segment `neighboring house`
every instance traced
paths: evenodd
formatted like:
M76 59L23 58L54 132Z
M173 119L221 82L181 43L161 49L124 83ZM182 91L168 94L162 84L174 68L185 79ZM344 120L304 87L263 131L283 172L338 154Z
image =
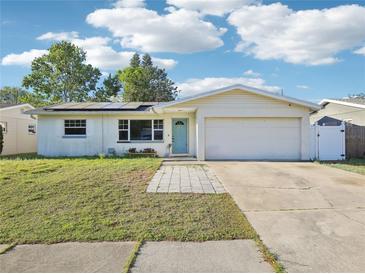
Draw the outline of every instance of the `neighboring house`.
M63 155L72 156L106 154L114 151L118 154L126 153L130 147L139 149L152 148L156 150L159 156L168 157L187 155L196 156L198 160L235 159L308 160L310 156L309 134L310 130L309 113L319 109L319 105L242 85L235 85L228 87L200 94L196 96L165 103L132 102L128 103L69 103L36 109L27 113L38 115L38 153L47 156L59 156Z
M36 146L37 140L36 132L37 120L29 114L26 114L23 112L34 109L31 105L27 104L0 104L0 123L3 128L4 143L3 148L1 155L8 155L21 153L25 153L36 152Z
M320 102L320 104L322 107L321 109L311 114L310 118L311 124L313 124L318 121L322 119L321 123L325 117L325 121L334 122L334 119L360 126L365 126L365 98L355 97L354 98L340 99L325 99Z

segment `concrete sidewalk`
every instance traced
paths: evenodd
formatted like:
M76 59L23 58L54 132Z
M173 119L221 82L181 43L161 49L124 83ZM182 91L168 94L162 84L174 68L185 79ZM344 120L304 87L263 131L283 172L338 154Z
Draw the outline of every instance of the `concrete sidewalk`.
M32 245L19 245L8 251L4 254L0 255L0 272L79 272L105 272L114 273L123 271L123 267L134 247L135 242L109 242L87 243L78 243L71 242L67 243L63 243L47 245L42 244Z
M135 264L131 271L132 272L153 273L157 272L188 273L226 272L234 273L237 272L273 272L272 268L268 263L264 261L262 256L253 240L233 240L229 241L188 242L148 242L143 245L136 260Z
M132 272L272 272L273 270L269 264L264 261L254 241L250 240L234 240L229 241L187 242L146 242L140 249ZM110 242L88 243L70 243L65 243L46 245L42 244L32 245L18 245L0 256L0 272L80 272L122 272L128 258L133 252L136 242Z

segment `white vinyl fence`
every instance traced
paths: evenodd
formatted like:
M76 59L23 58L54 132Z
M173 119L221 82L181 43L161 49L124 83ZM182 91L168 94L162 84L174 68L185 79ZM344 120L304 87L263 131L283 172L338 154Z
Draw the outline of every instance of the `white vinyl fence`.
M317 124L311 126L311 133L310 139L311 147L311 159L316 160L345 160L345 124L343 123L339 126L321 126Z

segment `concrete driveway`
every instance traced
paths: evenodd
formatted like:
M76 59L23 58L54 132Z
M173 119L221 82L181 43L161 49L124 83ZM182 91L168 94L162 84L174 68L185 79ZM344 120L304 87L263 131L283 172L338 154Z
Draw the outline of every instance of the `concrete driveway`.
M311 163L255 162L210 162L209 164L256 230L264 242L272 252L278 255L280 260L289 272L365 272L365 176Z

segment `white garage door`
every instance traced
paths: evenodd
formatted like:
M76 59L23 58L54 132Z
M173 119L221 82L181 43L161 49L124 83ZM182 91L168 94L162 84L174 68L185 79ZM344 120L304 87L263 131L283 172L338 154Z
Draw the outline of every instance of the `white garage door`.
M300 120L296 118L206 118L206 159L216 160L223 159L232 159L263 160L267 159L276 160L300 160L300 145L301 141L300 134Z

